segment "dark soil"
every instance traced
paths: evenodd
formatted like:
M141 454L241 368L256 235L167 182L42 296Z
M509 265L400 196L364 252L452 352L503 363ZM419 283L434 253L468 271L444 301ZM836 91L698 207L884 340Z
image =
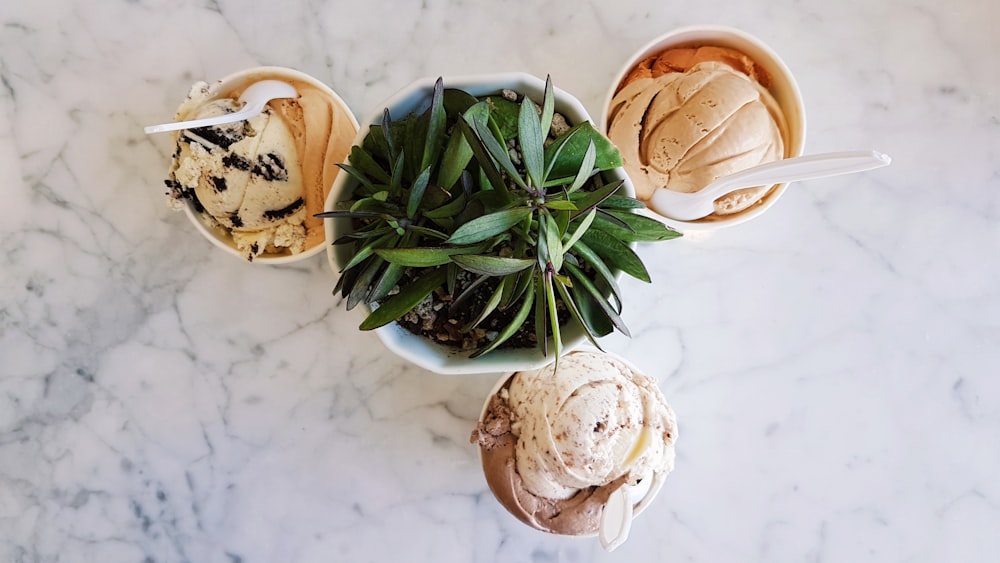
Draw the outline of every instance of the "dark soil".
M471 298L466 299L456 307L451 307L455 297L448 294L445 287L439 288L426 300L396 322L409 331L446 346L465 351L481 348L490 344L505 327L509 325L521 304L520 300L507 309L498 308L475 328L465 332L461 330L475 319L488 301L496 286L496 282L487 281L474 290ZM533 310L522 325L499 349L512 348L534 348L537 343ZM557 301L561 327L571 318L561 301ZM460 277L456 289L456 295L460 295L473 279ZM547 337L551 335L551 330L546 330ZM405 277L399 284L405 284Z

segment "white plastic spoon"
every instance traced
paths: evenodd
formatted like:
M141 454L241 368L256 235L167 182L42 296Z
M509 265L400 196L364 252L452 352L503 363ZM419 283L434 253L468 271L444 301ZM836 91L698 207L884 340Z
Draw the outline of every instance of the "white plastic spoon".
M633 505L628 485L623 485L611 493L603 509L599 526L599 539L604 550L610 552L617 548L627 540L630 530L633 517Z
M869 170L888 165L891 161L890 156L873 150L823 153L786 159L763 164L717 179L701 190L689 194L663 189L656 189L650 201L650 208L661 215L678 221L689 221L706 217L715 210L714 200L738 189L826 177Z
M149 126L144 128L145 133L148 134L216 125L239 121L251 118L259 114L271 99L295 98L298 94L294 87L286 82L275 80L264 80L253 83L245 89L238 101L244 104L242 108L234 112L207 118Z
M639 502L650 492L652 476L647 476L640 480L635 486L623 485L611 493L603 509L599 523L598 536L603 549L610 552L625 543L629 535L634 514L634 506Z

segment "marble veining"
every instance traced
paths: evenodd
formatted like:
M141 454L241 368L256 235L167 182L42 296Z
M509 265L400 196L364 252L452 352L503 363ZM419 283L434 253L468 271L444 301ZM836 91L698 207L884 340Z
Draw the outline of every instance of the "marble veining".
M1000 554L1000 379L1000 67L999 4L986 0L927 1L621 2L338 2L147 1L90 3L5 2L0 10L0 495L0 561L13 563L96 562L537 561L986 562ZM333 280L322 256L296 266L258 267L221 254L165 203L163 182L172 148L166 136L144 136L142 126L168 120L190 84L259 64L293 66L331 85L360 117L416 77L516 70L552 77L597 116L610 80L633 51L663 32L692 23L720 23L754 33L780 53L797 78L807 107L807 152L873 148L892 154L892 167L870 173L794 184L767 215L735 228L640 248L655 283L624 279L625 313L634 338L611 336L604 344L655 374L679 417L678 467L622 549L604 554L595 540L554 537L528 530L505 512L488 491L468 437L493 377L436 376L392 358L332 293Z

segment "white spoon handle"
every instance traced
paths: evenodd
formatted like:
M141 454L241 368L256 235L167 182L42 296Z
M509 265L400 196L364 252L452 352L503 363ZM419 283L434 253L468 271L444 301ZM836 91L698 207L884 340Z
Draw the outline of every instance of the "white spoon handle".
M726 176L710 184L701 194L714 200L736 189L820 178L868 170L888 165L891 161L889 156L874 150L823 153L780 160L758 166Z
M239 121L251 117L261 110L253 108L248 104L238 111L217 116L193 120L148 126L144 128L144 132L148 134L178 130L183 129L189 129L217 125Z

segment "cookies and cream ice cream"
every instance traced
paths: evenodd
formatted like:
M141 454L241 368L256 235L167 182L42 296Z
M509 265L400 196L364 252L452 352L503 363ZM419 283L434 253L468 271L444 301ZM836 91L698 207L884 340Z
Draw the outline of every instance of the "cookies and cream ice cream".
M617 488L646 479L661 479L673 469L676 419L653 378L636 371L618 359L599 352L576 351L560 359L557 372L553 364L540 370L516 373L489 399L483 416L471 439L480 446L485 477L496 498L517 518L541 531L567 535L588 535L596 532L604 505Z
M768 90L770 79L766 71L741 52L727 48L703 46L671 49L642 61L625 76L612 100L608 115L608 136L621 150L625 169L634 183L638 198L648 201L657 188L690 193L703 188L717 178L760 164L784 158L788 129L781 109ZM761 186L737 191L716 201L716 215L727 215L747 209L764 196L772 186Z
M313 216L322 211L326 196L357 132L356 123L341 104L322 89L308 82L263 74L255 80L275 78L291 82L298 92L298 98L272 100L261 114L245 121L180 131L175 136L177 145L167 183L170 199L179 210L188 200L194 203L207 227L227 240L248 260L263 256L298 254L325 241L322 220ZM200 82L193 85L188 96L178 109L175 119L181 121L213 116L238 110L242 88L223 90L223 85Z

